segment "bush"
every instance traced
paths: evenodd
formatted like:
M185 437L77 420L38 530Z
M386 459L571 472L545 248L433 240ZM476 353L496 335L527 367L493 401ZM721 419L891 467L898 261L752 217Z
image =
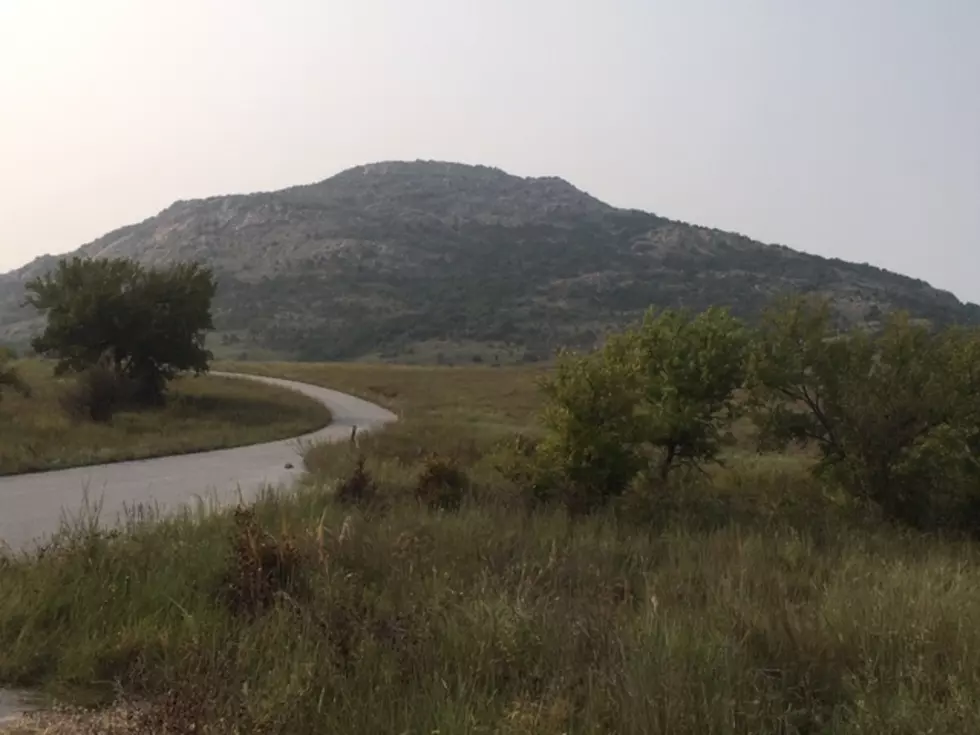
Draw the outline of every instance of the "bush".
M303 569L305 560L296 542L288 537L276 539L261 529L257 523L253 509L238 507L233 516L232 544L227 573L222 583L222 595L231 613L252 619L270 608L281 594L304 601L308 596L309 590L304 584Z
M878 505L888 518L922 528L966 528L977 525L980 502L980 349L980 332L974 330L933 331L901 314L891 315L880 332L872 334L858 330L839 336L832 327L829 305L794 299L767 313L752 358L752 392L762 439L770 449L792 442L817 445L822 459L815 469L836 481L855 496Z
M23 395L29 396L31 392L30 387L23 379L15 367L9 366L3 356L4 355L0 355L0 398L2 398L2 391L6 388L10 388Z
M365 467L365 459L362 454L356 460L353 470L349 476L338 484L334 496L337 502L344 505L364 505L372 503L378 498L378 488L371 475Z
M465 472L452 460L434 455L426 459L417 478L415 493L416 500L434 510L458 510L469 485L469 481Z
M100 363L80 373L64 391L60 398L60 403L66 414L74 420L101 423L110 423L117 412L131 402L134 394L134 384L101 361Z
M712 309L692 318L677 312L648 313L638 329L613 336L601 351L584 356L562 355L553 377L544 384L547 404L542 418L547 431L540 447L536 486L543 490L542 482L556 484L556 494L583 511L604 505L609 499L622 494L639 472L650 470L663 483L677 466L697 468L716 460L723 446L723 432L735 413L735 392L743 383L746 334L740 323L722 310Z

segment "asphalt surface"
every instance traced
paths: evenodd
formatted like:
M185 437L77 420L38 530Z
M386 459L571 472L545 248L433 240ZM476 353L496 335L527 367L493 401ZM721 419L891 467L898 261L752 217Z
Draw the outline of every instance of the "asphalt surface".
M322 430L292 439L231 449L23 475L0 477L0 542L14 549L26 548L57 530L63 518L76 518L87 503L90 508L99 507L99 521L105 525L115 524L126 509L140 506L151 507L167 512L201 499L226 504L253 497L264 487L290 485L302 471L301 446L310 443L346 441L355 425L358 432L374 430L396 419L394 414L374 404L337 391L297 382L254 376L212 373L221 376L254 380L295 390L323 403L332 412L333 422Z
M39 697L27 692L0 689L0 732L5 732L4 727L15 722L21 716L30 712L38 710L41 706Z

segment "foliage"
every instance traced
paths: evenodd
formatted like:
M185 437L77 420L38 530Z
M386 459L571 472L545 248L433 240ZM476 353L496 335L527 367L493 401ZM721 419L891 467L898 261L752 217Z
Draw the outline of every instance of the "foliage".
M3 355L0 355L0 399L2 399L4 389L9 388L23 395L30 396L30 387L22 378L16 367L10 365Z
M639 394L636 374L630 372L631 366L620 349L625 343L616 342L599 351L582 357L566 353L560 357L553 375L543 382L546 403L541 417L546 433L536 451L540 464L540 471L533 487L540 499L547 499L551 493L558 493L564 502L577 510L587 511L622 491L644 464L637 447L640 439L636 413Z
M964 329L931 330L901 314L890 315L879 333L856 330L839 335L831 328L828 305L793 298L770 310L761 330L752 363L754 393L763 438L778 448L789 442L814 443L821 453L820 469L858 496L880 505L890 517L921 526L980 525L980 332Z
M656 317L649 314L640 329L617 340L635 341L631 369L638 373L641 396L639 411L641 440L659 451L659 474L663 480L675 464L699 465L717 459L722 446L721 430L735 414L734 392L742 385L747 336L741 325L724 310L712 308L692 318L676 312L665 312Z
M304 560L294 541L288 537L277 539L260 527L256 520L254 510L247 507L238 507L233 512L233 529L231 533L231 548L228 557L228 569L221 585L221 595L233 615L254 618L274 605L277 596L285 594L293 598L304 599L309 593L301 585L304 576L300 573Z
M79 526L34 554L0 560L0 682L63 688L107 681L106 694L136 701L136 732L349 733L497 733L504 735L591 733L646 735L833 733L848 735L936 732L972 735L980 729L980 554L976 546L879 526L839 512L799 456L734 457L725 467L708 466L711 479L692 473L690 495L672 500L667 522L651 527L645 515L603 513L571 521L562 508L529 511L507 503L508 484L485 461L502 427L533 433L533 373L526 370L423 370L381 366L289 365L280 374L355 391L399 408L403 420L358 442L383 495L403 499L377 514L330 500L338 460L352 461L347 444L315 447L314 476L297 491L261 497L248 515L233 512L137 519L115 538ZM432 513L409 494L430 453L456 457L477 491L454 513Z
M652 466L662 482L680 464L696 468L718 459L722 446L722 429L729 423L735 412L734 392L742 385L747 336L742 326L724 310L710 309L694 317L678 312L649 313L638 328L612 337L601 350L586 356L565 355L544 387L547 401L542 420L548 431L539 449L544 464L563 487L572 504L587 509L622 493L639 471Z
M145 403L161 403L168 382L183 371L206 372L211 356L204 346L205 334L212 328L211 303L217 287L211 270L194 263L181 263L163 268L146 268L131 259L86 259L76 257L60 261L56 269L27 283L28 302L47 317L46 330L32 342L39 355L57 358L60 371L82 372L107 359L118 374L132 381L136 387L134 398Z
M359 438L358 450L381 495L394 500L380 514L331 502L338 465L354 460L346 443L310 448L311 478L295 492L264 495L248 512L188 514L156 521L135 518L119 536L99 534L80 524L34 554L0 558L0 682L68 687L106 681L137 703L137 732L376 733L620 733L630 735L837 733L848 735L937 732L970 735L980 730L980 552L975 545L881 525L874 513L811 476L806 454L755 454L741 438L730 461L671 483L655 508L627 493L608 511L570 521L565 509L510 503L510 483L495 470L504 435L513 454L525 458L536 453L534 370L286 364L252 366L253 371L341 388L398 409L402 421ZM431 456L453 457L472 490L457 513L430 513L410 492Z
M130 379L116 371L108 360L102 359L96 364L78 373L73 382L65 390L61 397L60 404L69 417L77 421L86 420L98 423L109 423L117 411L130 403L135 392L133 383Z
M357 456L352 470L349 475L337 484L334 494L335 500L342 505L372 505L377 497L377 487L371 475L365 466L365 460L364 456Z
M454 511L459 509L469 484L465 471L452 459L432 454L425 460L417 478L415 492L416 500L433 510L441 510Z

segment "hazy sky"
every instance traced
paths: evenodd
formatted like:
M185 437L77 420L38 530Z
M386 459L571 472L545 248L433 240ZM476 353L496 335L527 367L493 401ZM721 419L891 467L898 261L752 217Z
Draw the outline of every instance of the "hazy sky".
M269 189L319 180L350 166L386 159L440 159L494 165L520 175L558 175L613 204L731 230L816 253L873 263L922 278L972 301L980 296L980 0L313 0L0 0L0 272L46 252L68 251L116 227L149 217L177 199Z

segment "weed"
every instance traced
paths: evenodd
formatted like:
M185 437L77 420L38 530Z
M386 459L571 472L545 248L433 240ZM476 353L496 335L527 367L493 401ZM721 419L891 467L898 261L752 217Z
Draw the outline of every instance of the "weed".
M92 421L98 423L109 423L118 410L130 402L134 394L134 387L131 382L118 374L105 364L100 363L82 372L64 390L59 401L62 408L71 419L77 421Z
M338 503L345 505L369 505L377 499L377 487L371 475L365 467L365 457L361 454L355 461L354 467L350 475L337 484L334 496Z
M415 496L420 503L434 510L458 510L469 485L469 480L464 471L452 460L432 454L424 462L416 481Z
M285 595L294 600L305 600L308 596L308 590L304 585L303 569L305 558L296 541L285 534L278 539L263 531L256 523L254 511L239 507L234 511L231 547L229 562L229 572L222 584L223 596L233 614L254 617L271 607L278 597Z

